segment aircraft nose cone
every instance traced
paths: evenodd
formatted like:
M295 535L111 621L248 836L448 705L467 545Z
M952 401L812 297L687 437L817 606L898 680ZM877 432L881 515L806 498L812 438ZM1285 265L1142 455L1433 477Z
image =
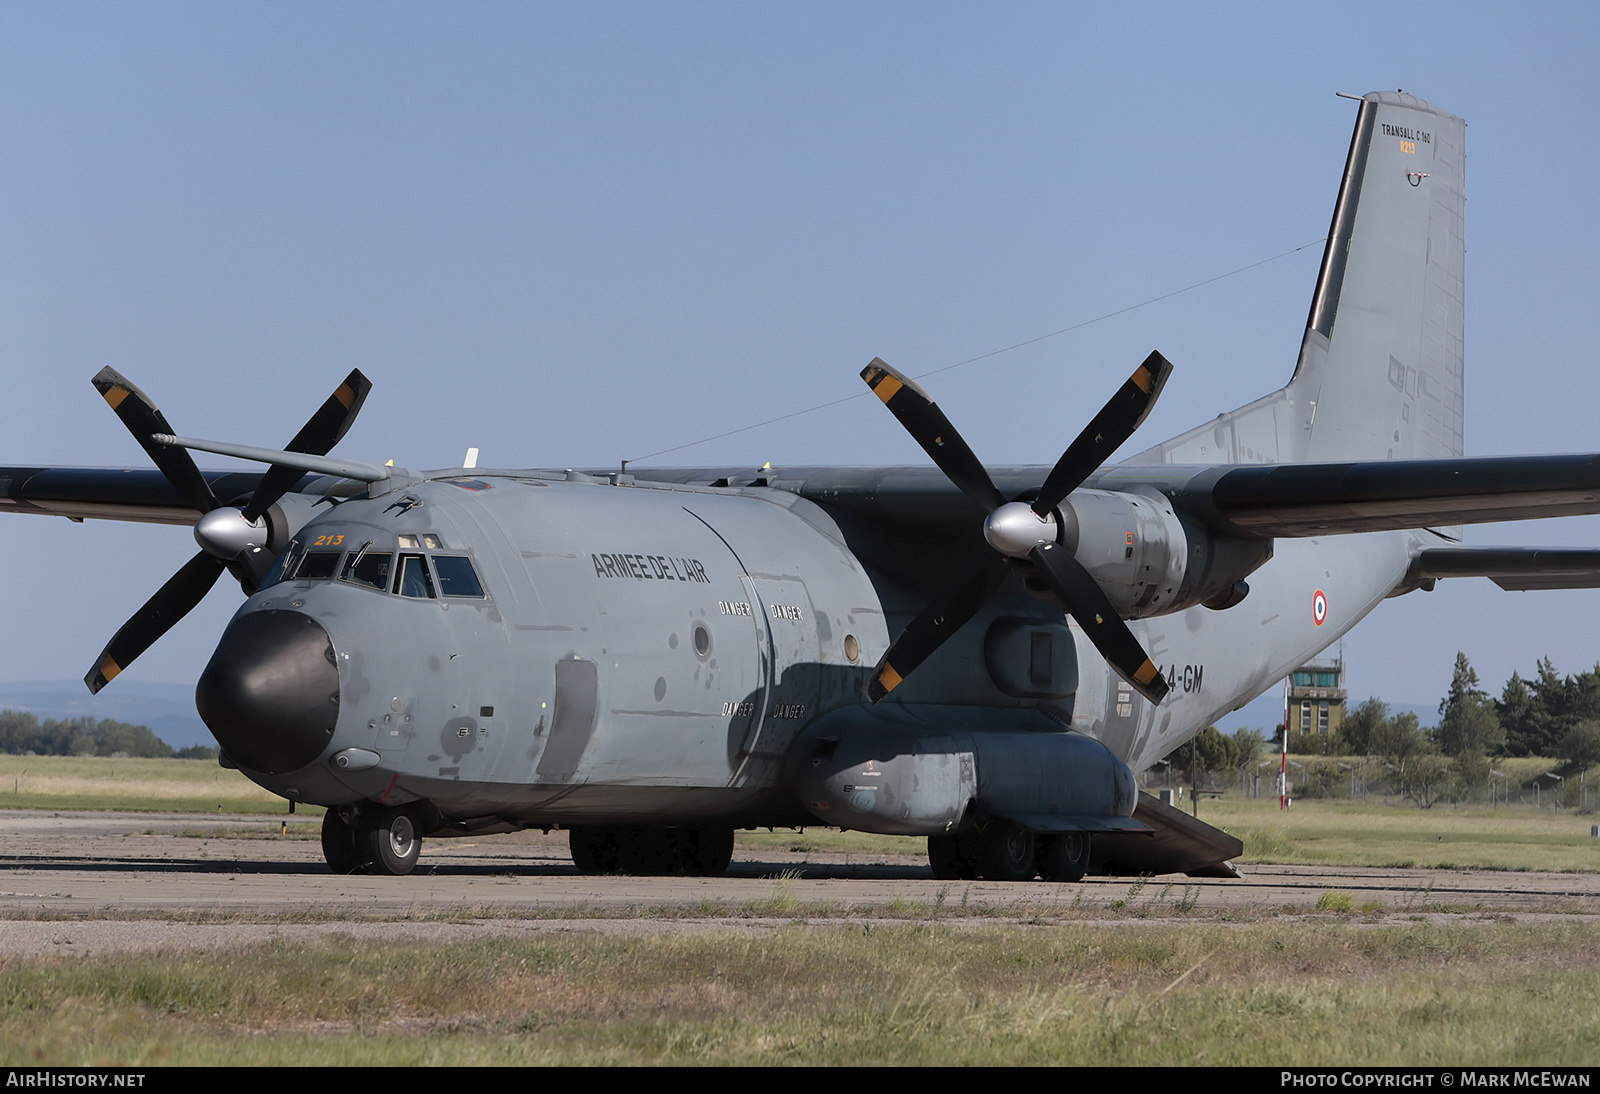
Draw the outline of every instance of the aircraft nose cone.
M339 710L340 686L335 654L329 635L315 619L295 611L267 610L240 616L229 625L198 684L195 697L198 711L229 757L243 767L269 774L287 773L305 766L321 754L333 734Z

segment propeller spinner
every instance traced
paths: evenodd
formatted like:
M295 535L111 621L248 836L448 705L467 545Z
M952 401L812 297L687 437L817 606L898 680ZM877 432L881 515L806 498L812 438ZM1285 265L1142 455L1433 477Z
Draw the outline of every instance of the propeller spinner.
M242 509L222 505L186 449L155 442L154 437L175 432L147 394L109 366L94 377L93 384L183 499L201 514L194 535L201 549L116 632L84 680L95 694L203 600L225 569L232 571L247 594L254 590L270 567L271 559L264 549L270 536L264 514L305 474L298 468L272 464ZM346 434L361 408L372 384L359 370L353 370L287 446L286 450L323 456Z
M966 442L924 390L878 358L866 367L861 376L950 480L988 513L983 534L996 553L982 559L936 597L891 645L868 683L867 694L873 704L881 700L989 602L1013 566L1030 566L1048 585L1114 670L1145 698L1159 704L1169 686L1095 580L1062 543L1058 506L1142 424L1159 396L1173 366L1160 354L1153 351L1064 452L1031 502L1005 499Z

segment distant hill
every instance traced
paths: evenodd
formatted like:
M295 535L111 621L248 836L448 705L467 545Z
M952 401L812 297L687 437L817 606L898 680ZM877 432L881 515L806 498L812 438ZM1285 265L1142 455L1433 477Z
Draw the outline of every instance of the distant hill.
M87 716L147 726L158 737L177 750L199 744L215 748L215 740L195 711L193 685L116 681L97 695L91 695L82 681L0 682L0 708L31 712L41 719L67 719Z

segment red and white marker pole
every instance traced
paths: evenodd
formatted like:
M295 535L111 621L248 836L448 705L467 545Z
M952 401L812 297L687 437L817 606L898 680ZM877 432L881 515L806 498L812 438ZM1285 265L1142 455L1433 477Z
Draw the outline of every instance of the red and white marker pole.
M1284 690L1284 696L1281 763L1280 778L1280 811L1286 811L1288 807L1287 788L1287 760L1289 729L1290 686L1292 677L1285 679Z

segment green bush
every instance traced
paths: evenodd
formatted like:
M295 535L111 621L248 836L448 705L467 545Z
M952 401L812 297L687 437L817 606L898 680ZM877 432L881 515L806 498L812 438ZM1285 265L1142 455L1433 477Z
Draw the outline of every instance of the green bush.
M63 720L49 719L41 722L32 712L0 711L0 754L124 756L143 758L171 758L178 754L146 727L108 719L102 720L86 717ZM215 750L207 750L214 759Z

